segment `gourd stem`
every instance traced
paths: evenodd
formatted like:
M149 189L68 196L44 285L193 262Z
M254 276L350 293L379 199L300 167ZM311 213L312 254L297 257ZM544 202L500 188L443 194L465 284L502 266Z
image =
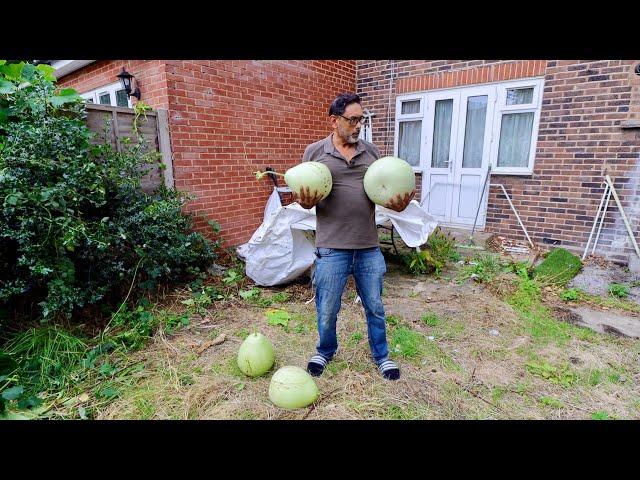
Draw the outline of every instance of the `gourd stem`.
M269 174L279 175L280 176L284 177L284 174L278 173L274 171L267 171L263 172L258 171L254 172L256 176L256 179L260 180L261 179L265 176Z

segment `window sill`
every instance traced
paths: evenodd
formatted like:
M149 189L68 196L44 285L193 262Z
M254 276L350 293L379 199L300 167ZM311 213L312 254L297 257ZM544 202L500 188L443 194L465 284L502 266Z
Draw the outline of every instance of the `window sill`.
M629 120L621 121L620 124L620 128L623 129L629 129L640 128L640 119L635 119L633 120Z
M529 176L529 177L533 175L533 171L516 171L500 170L492 168L491 173L492 176L525 176Z

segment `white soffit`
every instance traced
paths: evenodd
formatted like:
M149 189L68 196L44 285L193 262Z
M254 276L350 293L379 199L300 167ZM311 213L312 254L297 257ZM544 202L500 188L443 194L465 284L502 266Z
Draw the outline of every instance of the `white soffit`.
M87 65L96 61L97 60L54 60L51 64L52 67L55 68L54 76L58 79L79 69Z

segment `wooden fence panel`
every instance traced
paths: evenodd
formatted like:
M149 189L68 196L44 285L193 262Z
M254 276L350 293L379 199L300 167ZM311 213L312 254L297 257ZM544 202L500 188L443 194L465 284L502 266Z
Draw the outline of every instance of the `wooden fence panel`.
M142 136L146 144L145 152L160 152L161 160L140 167L149 171L142 179L141 184L144 191L152 191L164 182L169 187L173 187L172 157L166 122L166 112L161 110L148 112L139 116L137 122L137 135L134 131L135 111L129 108L92 104L87 104L87 116L86 123L89 129L96 134L91 142L98 144L109 142L117 151L121 151L129 141L133 146L138 142L138 134ZM160 167L164 163L164 169Z

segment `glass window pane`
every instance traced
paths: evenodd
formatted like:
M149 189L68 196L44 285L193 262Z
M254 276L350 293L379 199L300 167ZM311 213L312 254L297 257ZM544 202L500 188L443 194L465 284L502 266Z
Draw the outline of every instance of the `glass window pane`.
M88 98L84 100L86 101L84 102L89 103L94 103L94 102L93 98Z
M528 113L522 113L504 114L502 118L498 158L497 163L498 167L527 167L529 158L534 115L533 111Z
M463 168L480 168L482 164L487 104L488 96L478 96L474 97L469 97L467 103L467 111L465 129L464 149L463 156Z
M432 157L432 168L444 168L448 167L451 132L452 115L453 99L447 99L445 100L439 100L435 102L435 114L433 138Z
M121 90L116 91L115 96L116 94L116 105L122 107L128 107L128 98L125 90L123 89Z
M419 113L420 109L420 100L413 100L411 101L403 101L402 104L401 109L401 113L404 114Z
M111 105L110 94L108 93L103 93L99 95L99 103L102 104L107 105Z
M528 104L532 103L533 99L533 87L529 88L508 89L506 99L506 105L511 105Z
M416 121L399 122L399 129L398 156L413 166L419 167L420 163L420 144L422 120Z

